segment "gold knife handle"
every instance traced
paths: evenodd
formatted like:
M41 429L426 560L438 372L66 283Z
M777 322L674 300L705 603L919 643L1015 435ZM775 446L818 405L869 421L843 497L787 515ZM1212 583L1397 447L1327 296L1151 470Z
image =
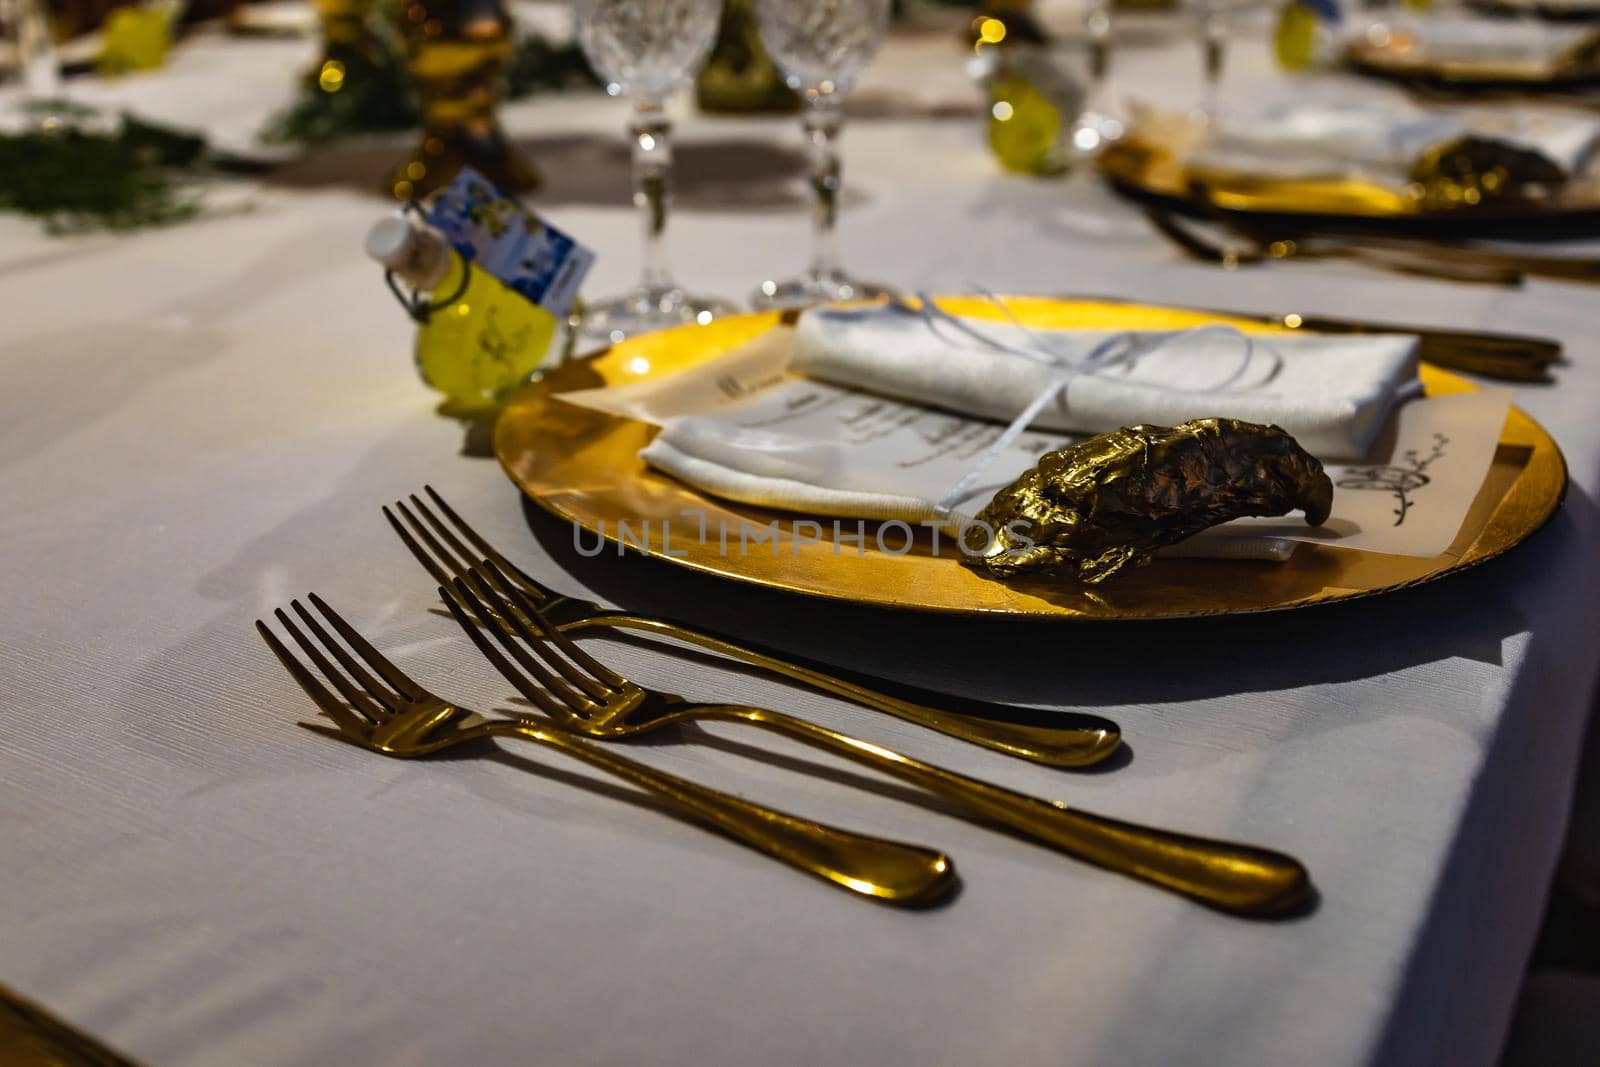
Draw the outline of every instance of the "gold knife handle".
M1459 353L1442 353L1424 357L1426 361L1440 367L1500 380L1534 383L1547 383L1555 380L1550 372L1548 364L1513 358L1505 359L1491 356Z
M930 849L847 831L769 809L642 764L560 730L525 721L495 720L481 727L485 735L521 738L562 752L667 800L679 813L720 830L748 846L855 893L903 906L921 906L937 901L957 883L952 861L944 854Z
M742 706L717 706L696 709L696 715L751 722L910 782L977 815L1091 863L1164 887L1223 911L1249 916L1277 916L1296 910L1310 898L1312 887L1306 867L1290 856L1272 850L1147 827L1078 810L990 784L778 712Z
M624 613L606 613L563 626L563 630L593 626L609 626L661 634L692 644L958 739L1033 762L1060 767L1081 767L1098 763L1113 754L1121 744L1120 732L1110 720L1093 727L1032 726L975 717L918 704L661 618Z
M1403 249L1355 244L1333 244L1325 246L1301 246L1305 255L1350 259L1404 273L1465 283L1515 287L1523 285L1525 279L1520 271L1500 263L1493 263L1465 257L1438 257Z
M1544 254L1528 251L1509 251L1493 248L1465 246L1457 243L1401 238L1374 237L1368 239L1371 247L1383 247L1404 250L1417 250L1440 258L1457 259L1524 273L1591 281L1600 280L1600 258Z
M1364 334L1410 334L1418 337L1423 360L1439 363L1438 355L1451 350L1508 359L1523 359L1533 363L1546 364L1562 361L1562 346L1558 341L1538 336L1482 332L1455 331L1397 323L1351 320L1296 313L1266 316L1273 325L1288 326L1314 333Z

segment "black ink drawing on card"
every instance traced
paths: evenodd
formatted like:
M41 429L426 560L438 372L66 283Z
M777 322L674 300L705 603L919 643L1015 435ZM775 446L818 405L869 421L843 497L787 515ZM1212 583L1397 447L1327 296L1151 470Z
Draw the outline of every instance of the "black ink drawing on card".
M1415 503L1411 495L1429 483L1430 479L1425 472L1434 462L1442 458L1450 441L1446 434L1435 432L1431 451L1424 457L1416 448L1404 452L1400 464L1349 469L1335 484L1342 489L1391 492L1396 500L1394 527L1401 526Z

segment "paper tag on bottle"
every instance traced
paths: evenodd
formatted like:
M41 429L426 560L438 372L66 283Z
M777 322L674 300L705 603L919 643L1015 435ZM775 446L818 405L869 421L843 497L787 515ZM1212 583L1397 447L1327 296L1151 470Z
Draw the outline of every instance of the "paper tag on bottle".
M581 283L594 262L595 253L539 217L517 199L505 194L471 167L464 167L456 179L432 201L426 220L446 237L462 258L485 270L559 319L566 315Z

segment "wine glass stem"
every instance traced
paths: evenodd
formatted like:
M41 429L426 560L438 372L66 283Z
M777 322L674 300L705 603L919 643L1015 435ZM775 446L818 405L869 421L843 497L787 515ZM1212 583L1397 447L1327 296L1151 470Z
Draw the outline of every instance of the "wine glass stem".
M1207 114L1214 116L1217 110L1226 57L1227 27L1221 12L1209 4L1203 8L1201 16L1204 57L1204 72L1205 86L1203 107Z
M1088 99L1091 106L1098 106L1104 86L1109 75L1111 59L1111 16L1109 10L1109 0L1091 0L1086 11L1084 23L1089 43L1089 76Z
M838 200L841 183L837 137L842 121L838 105L831 104L810 104L803 121L808 146L813 213L811 273L820 277L826 277L838 272L838 257L836 231Z
M666 263L663 241L670 199L671 150L669 121L659 103L638 102L635 106L630 128L633 142L633 199L640 212L642 227L642 252L641 286L646 289L670 288L670 273Z
M52 99L60 95L60 78L58 61L48 20L48 8L43 0L14 0L10 16L15 22L18 64L24 101L34 103Z

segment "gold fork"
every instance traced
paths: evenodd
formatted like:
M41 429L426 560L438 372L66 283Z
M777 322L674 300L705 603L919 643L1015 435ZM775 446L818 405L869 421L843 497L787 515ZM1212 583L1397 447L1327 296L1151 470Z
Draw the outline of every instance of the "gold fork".
M430 485L423 488L447 523L414 494L382 511L403 542L440 586L448 586L454 577L469 572L477 559L489 558L536 603L555 626L565 633L600 627L630 629L671 637L962 740L1034 762L1061 767L1079 767L1099 763L1121 746L1120 728L1110 719L1082 713L1059 713L1059 724L1035 726L967 715L897 697L793 661L772 652L749 647L667 618L606 608L599 604L559 594L516 567L461 518Z
M1111 819L996 786L778 712L743 705L695 703L672 693L642 687L600 664L548 621L529 597L518 589L488 560L440 591L454 617L487 658L533 705L561 727L603 740L637 736L669 725L691 721L735 721L755 724L907 781L964 809L967 813L1106 868L1160 885L1224 911L1255 916L1279 915L1296 909L1308 899L1312 888L1306 869L1290 856L1260 848L1202 838Z
M516 737L552 748L659 796L680 817L714 827L745 844L857 894L898 905L921 906L937 900L957 884L953 865L946 856L933 850L850 832L769 809L624 758L562 730L549 729L520 718L491 719L429 693L382 655L314 592L308 598L344 642L335 640L312 613L296 600L290 605L317 640L305 635L281 608L274 612L278 621L340 695L330 692L259 619L255 626L272 651L319 708L336 724L341 737L371 751L402 758L427 756L458 745L501 737Z

